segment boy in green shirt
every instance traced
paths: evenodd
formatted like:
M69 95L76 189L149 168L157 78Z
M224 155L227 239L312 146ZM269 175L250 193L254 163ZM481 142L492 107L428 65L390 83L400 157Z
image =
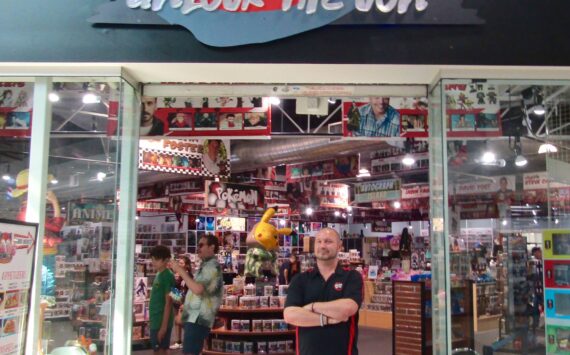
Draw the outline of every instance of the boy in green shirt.
M149 308L150 328L150 340L154 354L167 354L169 348L174 316L172 310L172 300L169 295L171 289L175 284L174 275L167 267L171 257L170 251L166 246L158 245L153 248L150 253L152 264L157 273L152 285Z

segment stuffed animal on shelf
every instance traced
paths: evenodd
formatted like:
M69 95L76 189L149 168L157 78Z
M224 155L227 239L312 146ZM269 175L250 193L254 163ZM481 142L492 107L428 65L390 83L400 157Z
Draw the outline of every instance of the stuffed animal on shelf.
M264 214L260 222L255 225L247 237L246 242L248 249L246 256L245 271L245 276L261 277L263 270L269 270L275 275L279 274L276 261L277 257L276 251L279 245L279 234L290 235L293 231L289 228L284 228L278 229L268 222L276 212L274 208L269 208Z

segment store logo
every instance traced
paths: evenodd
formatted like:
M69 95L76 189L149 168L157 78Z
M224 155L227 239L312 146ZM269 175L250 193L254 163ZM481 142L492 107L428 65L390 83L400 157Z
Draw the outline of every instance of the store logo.
M420 24L424 25L477 24L483 23L474 10L463 9L462 0L433 1L423 0L167 0L125 0L121 1L111 1L100 6L97 14L87 20L92 23L101 24L160 25L180 25L191 31L199 41L212 46L225 47L267 42L287 37L331 24L344 25L368 25L391 24L400 26Z
M336 282L334 285L334 287L335 291L341 292L340 291L342 290L343 284L340 282Z

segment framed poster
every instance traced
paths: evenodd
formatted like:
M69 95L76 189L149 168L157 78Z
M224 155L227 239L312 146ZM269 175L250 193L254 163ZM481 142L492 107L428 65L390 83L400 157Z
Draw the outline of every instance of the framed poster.
M26 223L0 219L0 323L1 327L0 352L4 354L23 354L26 335L26 329L30 307L29 303L31 288L34 272L34 260L37 237L37 224Z

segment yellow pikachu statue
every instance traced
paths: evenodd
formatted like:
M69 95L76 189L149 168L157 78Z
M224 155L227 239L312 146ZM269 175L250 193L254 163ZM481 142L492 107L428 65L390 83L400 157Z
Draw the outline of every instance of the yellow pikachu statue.
M293 231L289 228L284 228L278 229L268 222L276 212L274 208L269 208L262 217L261 221L254 226L246 239L246 243L249 248L246 255L245 272L246 276L260 277L263 270L270 270L275 275L279 274L276 263L277 257L276 251L279 245L279 234L290 235Z

